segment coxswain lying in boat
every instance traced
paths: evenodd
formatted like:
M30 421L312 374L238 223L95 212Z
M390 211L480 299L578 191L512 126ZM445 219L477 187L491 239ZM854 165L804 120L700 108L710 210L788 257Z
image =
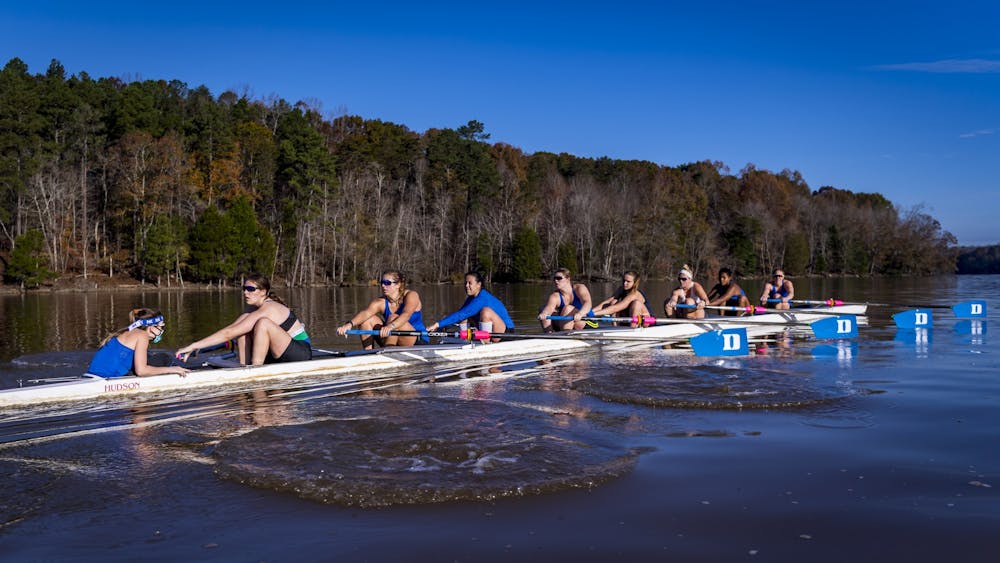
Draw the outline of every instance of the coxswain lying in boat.
M110 334L102 341L100 349L96 353L88 369L88 373L108 378L127 376L130 371L139 376L146 376L176 373L183 377L190 371L182 366L157 366L149 364L149 342L159 343L165 331L165 321L159 311L145 308L139 308L130 311L130 324Z
M483 275L476 271L470 271L465 276L465 289L467 297L461 308L427 327L427 331L436 331L439 327L462 323L466 324L478 325L480 330L490 333L504 333L514 328L514 323L502 302L483 287ZM466 329L460 325L461 330Z
M260 274L251 274L246 280L242 288L247 308L232 323L210 335L177 350L177 357L184 361L196 350L209 348L236 339L240 364L256 364L303 361L313 358L310 340L304 326L278 296L271 291L270 279Z

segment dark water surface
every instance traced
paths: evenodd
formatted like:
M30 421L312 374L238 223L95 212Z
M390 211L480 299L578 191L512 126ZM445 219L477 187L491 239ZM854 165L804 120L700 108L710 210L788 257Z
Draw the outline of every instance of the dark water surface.
M996 561L1000 556L1000 363L987 328L1000 320L1000 275L893 280L795 280L798 296L916 305L950 305L965 299L987 299L990 312L987 322L958 322L947 309L935 310L934 327L927 331L896 330L889 315L907 307L872 307L858 340L839 343L781 339L744 358L708 359L660 349L591 352L554 359L380 373L377 380L340 384L302 379L275 389L263 385L3 412L0 417L0 554L4 560L176 560L184 558L228 561L505 560L778 561L910 560ZM85 369L97 341L138 305L158 306L168 317L164 348L176 348L226 323L240 310L238 291L0 296L0 387L25 379L73 375ZM357 347L334 336L334 329L377 291L373 288L292 291L288 296L319 347ZM495 287L526 328L548 286ZM421 288L427 318L436 319L462 302L458 287ZM649 296L660 301L668 288L653 284Z

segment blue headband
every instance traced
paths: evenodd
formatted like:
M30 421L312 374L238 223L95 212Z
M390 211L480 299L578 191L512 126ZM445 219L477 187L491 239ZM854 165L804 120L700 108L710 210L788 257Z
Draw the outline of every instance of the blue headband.
M138 319L128 326L128 332L137 328L158 324L163 322L163 315L159 315L150 318L142 319Z

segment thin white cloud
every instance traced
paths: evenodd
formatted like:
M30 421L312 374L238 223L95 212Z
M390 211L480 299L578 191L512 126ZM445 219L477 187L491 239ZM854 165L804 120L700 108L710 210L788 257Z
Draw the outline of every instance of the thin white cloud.
M959 135L960 138L974 138L979 136L990 135L994 134L996 132L991 129L984 129L966 133L964 133Z
M1000 60L978 59L947 59L947 60L880 65L872 67L877 70L887 70L938 73L968 73L977 74L1000 73Z

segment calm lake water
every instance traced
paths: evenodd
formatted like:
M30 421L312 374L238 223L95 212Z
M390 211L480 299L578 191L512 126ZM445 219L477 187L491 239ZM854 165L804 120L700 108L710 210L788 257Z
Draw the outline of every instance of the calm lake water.
M382 561L632 560L639 561L842 561L847 560L996 561L1000 552L1000 361L988 328L998 323L1000 275L917 279L795 280L798 297L900 304L869 308L869 325L851 342L778 339L744 358L699 358L661 349L589 352L539 362L527 361L381 374L391 387L362 382L340 386L304 379L273 390L255 386L0 413L0 557L12 561L59 560ZM127 310L142 305L162 309L169 325L162 347L171 350L224 325L241 310L240 293L227 291L0 295L0 387L16 387L18 380L79 374L108 330L127 323ZM357 342L336 337L334 329L376 294L376 288L282 291L320 348L357 348ZM933 329L897 330L889 315L914 306L949 306L965 299L986 299L990 318L982 322L957 321L948 309L935 310ZM494 286L520 327L535 330L534 313L550 285ZM434 320L457 307L464 297L458 286L420 287L426 317ZM659 304L669 288L658 282L646 287L650 300ZM613 288L595 283L591 291L601 298ZM748 294L759 291L759 283L747 281Z

